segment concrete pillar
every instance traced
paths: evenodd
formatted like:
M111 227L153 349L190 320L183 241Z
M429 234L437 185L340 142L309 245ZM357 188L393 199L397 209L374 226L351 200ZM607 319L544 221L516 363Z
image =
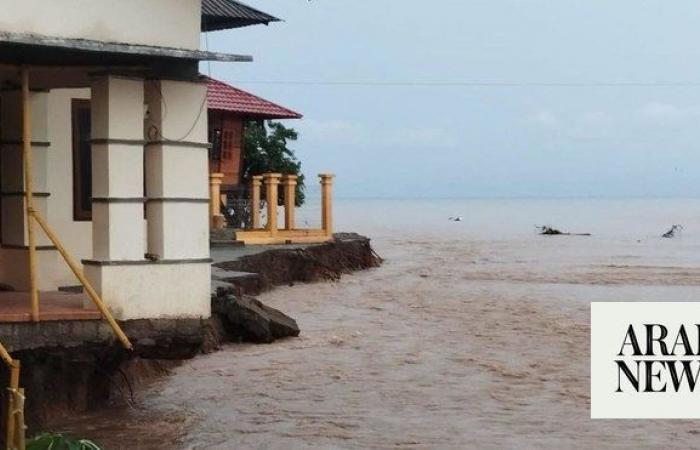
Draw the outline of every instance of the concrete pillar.
M24 187L23 156L22 151L22 108L21 89L3 90L0 94L0 165L0 204L2 219L0 241L5 252L8 265L3 272L2 282L20 291L27 291L30 287L29 275L27 221ZM43 217L47 218L50 196L48 185L48 161L50 148L48 124L48 102L49 93L45 91L31 91L29 99L30 104L31 124L32 168L34 207ZM43 232L35 225L34 232L37 255L37 281L39 290L55 289L57 267L61 262L53 246Z
M333 233L332 199L332 186L335 175L331 174L318 174L321 186L321 194L322 206L321 210L322 216L322 228L328 237L332 237Z
M252 229L257 229L261 228L260 205L261 198L261 194L262 176L253 176L251 180L250 189L251 207L252 225Z
M284 175L282 181L284 188L285 216L285 229L290 230L295 229L295 201L297 181L298 177L294 175Z
M22 104L21 91L17 89L2 92L0 103L0 129L2 130L0 154L1 164L0 185L2 216L2 247L24 249L28 246L27 231L26 210L24 194L24 182L22 144ZM47 180L48 174L47 164L50 145L48 141L48 92L33 90L30 94L32 154L32 168L34 207L45 218L47 214L49 193ZM50 243L43 233L35 233L38 248L50 247Z
M93 261L144 261L145 247L145 236L143 206L144 200L143 184L144 180L143 162L144 142L143 138L144 104L143 80L110 75L93 78L91 94L92 170L92 189Z
M218 230L224 228L225 222L224 216L221 213L221 184L225 174L219 173L213 173L209 175L210 195L210 228Z
M96 81L93 87L93 133L97 131L93 148L93 181L93 196L107 196L107 202L93 201L93 228L106 234L110 261L83 260L86 275L118 320L168 318L207 318L210 314L211 260L209 256L209 197L205 84L197 82L153 81L144 82L107 77ZM109 226L100 225L94 215L102 207L107 209L106 219ZM144 177L146 182L147 211L145 230L143 202ZM112 229L113 219L118 219L125 230ZM138 261L126 261L127 257L136 259L139 253ZM124 249L113 247L120 242ZM96 247L100 236L95 236ZM144 257L147 248L149 258Z
M272 236L276 235L278 230L277 217L278 195L278 190L282 174L276 173L267 173L263 175L263 181L266 188L267 222L266 229Z
M148 253L161 260L191 261L209 258L209 211L210 199L208 173L208 135L206 95L207 89L206 82L155 80L146 83L146 100L148 112L146 123L146 178L148 236Z

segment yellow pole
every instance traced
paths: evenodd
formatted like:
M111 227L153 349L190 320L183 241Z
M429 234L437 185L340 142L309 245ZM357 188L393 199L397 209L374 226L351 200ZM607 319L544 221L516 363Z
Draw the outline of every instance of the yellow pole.
M298 177L294 175L285 175L283 178L285 210L285 230L291 230L295 229L295 201L297 181Z
M33 224L31 217L34 212L32 172L31 133L31 123L29 99L29 72L26 67L22 67L21 71L22 89L22 138L24 177L24 183L28 245L29 280L31 308L31 317L34 322L39 322L39 304L38 291L36 281L36 247Z
M8 394L6 425L6 449L11 450L15 447L15 431L16 427L14 411L15 409L15 394L19 388L20 362L12 360L9 365L10 371L10 381L7 396Z
M4 346L0 343L0 358L3 362L9 366L11 366L14 362L13 358L11 356Z
M328 238L332 237L333 233L332 199L332 187L334 175L332 174L319 174L322 196L322 228Z
M277 217L278 191L281 175L278 173L265 173L263 176L263 181L266 188L267 220L266 229L272 237L276 236L278 231Z
M260 205L261 188L262 180L263 176L253 176L251 180L251 185L250 187L251 191L250 195L252 204L251 205L252 229L257 229L261 228Z
M9 386L7 390L6 415L7 415L6 420L5 438L6 440L6 450L15 450L15 427L13 409L14 411L14 400L15 400L12 389Z
M108 323L117 337L126 349L132 349L133 347L128 338L112 316L105 304L91 285L76 262L72 258L68 253L55 234L51 230L43 218L35 211L33 217L37 222L62 256L71 270L84 287L88 295L100 312L102 316Z
M210 227L213 229L222 229L224 226L224 221L221 212L221 189L222 181L224 177L224 173L210 173L210 203L209 207L210 213Z
M16 437L15 435L16 444L16 448L22 450L26 450L26 436L25 415L24 411L25 405L25 392L24 388L18 388L15 392L15 400L13 405L14 409L13 410L15 416Z

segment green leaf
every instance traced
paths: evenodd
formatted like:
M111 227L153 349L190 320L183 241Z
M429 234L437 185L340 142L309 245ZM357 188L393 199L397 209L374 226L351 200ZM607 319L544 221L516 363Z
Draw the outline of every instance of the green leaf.
M245 184L249 183L252 177L268 172L276 172L284 174L298 176L296 191L296 206L303 206L305 199L305 180L301 170L302 166L296 157L293 149L289 147L289 143L298 140L298 133L293 129L285 127L282 123L269 121L268 123L250 122L245 125L244 138L244 156L242 174L242 182ZM281 189L279 197L280 204L284 204L284 193Z
M80 440L72 439L60 433L42 433L35 436L28 441L26 445L26 450L102 450L94 442L83 439Z

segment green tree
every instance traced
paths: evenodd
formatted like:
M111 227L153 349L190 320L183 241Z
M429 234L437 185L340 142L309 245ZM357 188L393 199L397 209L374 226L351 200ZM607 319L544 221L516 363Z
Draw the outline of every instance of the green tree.
M269 172L275 172L287 175L294 175L298 176L295 202L297 207L303 205L305 198L304 176L301 172L301 163L296 157L293 150L289 148L289 143L297 140L298 134L294 129L285 127L282 123L270 121L266 123L260 122L250 122L246 124L244 135L244 155L242 175L243 182L248 184L253 176ZM284 200L284 192L280 190L279 200L281 205Z

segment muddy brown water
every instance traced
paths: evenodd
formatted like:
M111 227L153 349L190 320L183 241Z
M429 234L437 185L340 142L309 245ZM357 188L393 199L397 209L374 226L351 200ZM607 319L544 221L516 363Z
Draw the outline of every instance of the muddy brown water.
M690 301L696 299L700 282L697 260L698 238L662 243L652 233L663 225L654 223L647 236L605 236L577 221L578 231L594 231L594 237L541 238L528 231L513 236L488 229L482 233L452 232L447 227L474 229L479 225L444 223L448 210L439 213L438 233L403 233L396 229L378 229L374 245L386 260L384 267L344 277L341 281L280 288L262 296L261 300L296 317L303 331L301 337L269 345L230 345L220 352L187 361L137 395L136 406L115 408L75 418L57 418L54 427L94 438L107 449L304 449L613 448L700 447L700 423L691 421L594 421L589 418L589 311L591 301ZM518 230L538 219L519 217ZM573 205L563 217L572 217L583 208ZM632 216L638 229L649 224ZM607 214L610 224L617 219Z

